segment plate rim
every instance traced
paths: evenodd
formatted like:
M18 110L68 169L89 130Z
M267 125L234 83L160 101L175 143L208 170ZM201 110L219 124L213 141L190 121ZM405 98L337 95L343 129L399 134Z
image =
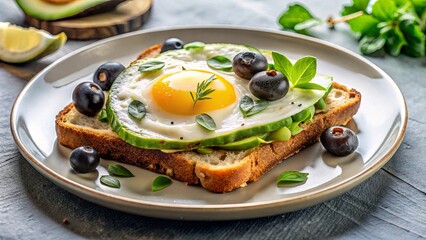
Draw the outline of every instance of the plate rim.
M234 211L245 210L253 208L267 208L291 205L299 202L305 206L293 207L291 211L314 205L327 199L340 195L361 183L379 170L395 153L401 144L405 136L408 118L408 112L405 98L401 90L391 77L379 67L369 60L350 50L324 40L295 33L263 28L232 25L197 25L195 26L180 26L153 28L141 30L120 35L97 41L72 51L50 64L32 78L20 92L13 105L10 117L10 126L13 138L20 152L37 171L57 185L66 190L85 199L98 204L123 211L127 211L119 207L131 205L138 208L149 208L167 210L176 210L203 211L203 213L208 213L205 211L221 209L221 213L229 213L229 211ZM88 49L113 41L117 41L123 38L150 33L181 30L203 30L242 30L268 34L274 34L292 38L298 40L304 40L333 48L344 53L356 58L374 69L394 87L400 95L404 107L401 118L402 122L401 127L398 133L397 137L389 148L378 160L363 170L347 179L309 193L304 193L284 199L279 199L260 202L225 204L207 204L201 205L179 204L173 204L133 199L93 189L73 181L57 173L43 164L27 150L18 135L15 123L17 123L17 109L26 93L31 87L37 79L61 62ZM241 217L229 216L216 219L242 219L263 216L268 216L273 214L253 214L248 217ZM198 220L205 219L199 217L189 216L188 219ZM162 218L178 219L172 216L167 217L163 216ZM112 206L108 203L118 204L118 206ZM283 210L280 212L287 212L289 211ZM141 213L141 215L150 215ZM310 203L306 204L309 199ZM191 215L189 211L187 215Z

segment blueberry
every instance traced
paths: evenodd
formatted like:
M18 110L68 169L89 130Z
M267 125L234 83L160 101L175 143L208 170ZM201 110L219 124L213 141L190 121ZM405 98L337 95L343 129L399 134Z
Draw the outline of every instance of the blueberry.
M345 156L350 154L355 151L358 146L358 139L354 132L350 129L345 127L339 126L332 126L324 131L321 135L320 140L325 149L332 154L338 156Z
M183 41L177 38L169 38L162 44L161 53L167 51L172 50L181 49L185 46L184 45Z
M259 72L252 77L249 83L249 88L252 94L260 99L271 101L277 100L283 98L287 93L289 89L289 82L287 78L281 73L274 70L269 70L267 71L263 71Z
M97 151L91 147L89 146L83 146L75 149L71 152L70 159L70 164L71 166L76 172L81 173L87 173L95 170L98 165L100 161L100 159Z
M72 96L72 100L77 110L81 113L88 116L95 116L102 108L104 104L104 94L100 86L92 82L83 82L76 86L73 92Z
M117 62L107 62L103 64L96 70L96 71L93 77L93 81L101 87L103 91L108 91L111 87L116 78L125 68L121 63Z
M240 52L234 57L232 65L234 73L238 76L245 79L250 80L256 73L267 70L268 64L267 60L262 54L255 52Z

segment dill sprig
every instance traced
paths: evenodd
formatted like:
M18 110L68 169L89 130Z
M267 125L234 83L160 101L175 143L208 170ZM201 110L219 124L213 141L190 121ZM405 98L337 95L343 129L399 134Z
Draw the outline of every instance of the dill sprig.
M212 82L213 81L216 79L215 75L212 75L212 76L205 80L197 84L197 87L195 95L190 91L190 94L195 106L196 102L200 100L207 100L212 98L206 96L214 92L216 90L211 88L207 89Z

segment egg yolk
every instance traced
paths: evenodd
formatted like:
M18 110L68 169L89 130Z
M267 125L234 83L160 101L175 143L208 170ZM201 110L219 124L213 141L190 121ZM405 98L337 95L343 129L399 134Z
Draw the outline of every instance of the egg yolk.
M198 70L185 70L180 72L163 75L153 84L151 91L154 102L161 108L167 112L177 115L192 116L224 108L230 105L236 101L236 96L234 88L231 83L230 83L221 76L208 71ZM215 91L204 97L211 99L199 100L194 103L190 93L192 93L195 99L196 95L197 89L197 84L201 84L205 80L209 79L214 74L215 78L205 90L212 89Z

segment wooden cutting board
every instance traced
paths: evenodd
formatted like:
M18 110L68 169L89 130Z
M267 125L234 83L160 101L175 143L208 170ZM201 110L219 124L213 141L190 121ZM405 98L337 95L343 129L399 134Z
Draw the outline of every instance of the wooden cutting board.
M45 21L33 18L33 17L26 15L26 20L29 25L38 28L43 29L53 34L57 34L61 32L65 32L68 38L78 40L100 39L135 30L141 27L149 17L152 4L152 0L129 0L118 5L117 8L112 11L100 14L74 19L69 19L54 21Z

